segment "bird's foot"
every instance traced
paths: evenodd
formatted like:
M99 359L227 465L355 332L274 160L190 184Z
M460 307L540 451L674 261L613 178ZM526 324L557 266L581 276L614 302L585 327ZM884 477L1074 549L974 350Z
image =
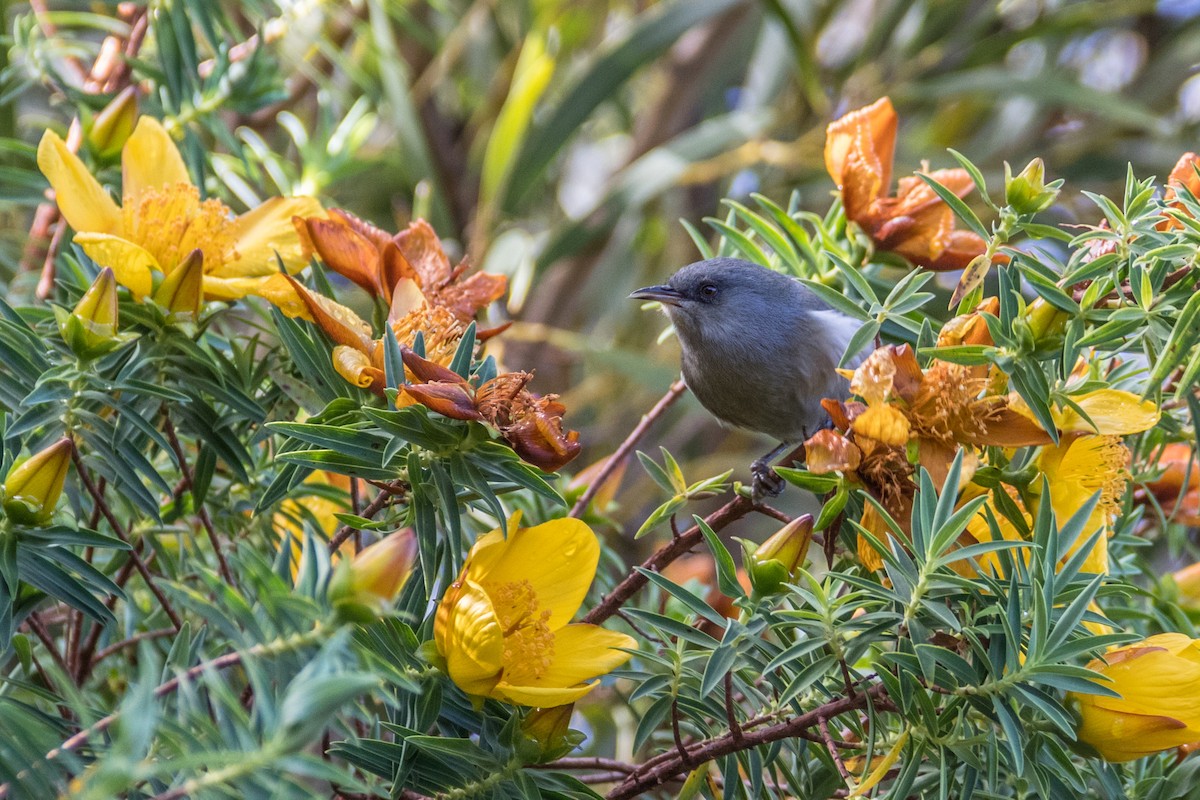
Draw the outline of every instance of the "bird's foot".
M766 459L755 460L751 465L752 485L752 500L757 503L768 497L773 497L781 494L786 482L776 473Z

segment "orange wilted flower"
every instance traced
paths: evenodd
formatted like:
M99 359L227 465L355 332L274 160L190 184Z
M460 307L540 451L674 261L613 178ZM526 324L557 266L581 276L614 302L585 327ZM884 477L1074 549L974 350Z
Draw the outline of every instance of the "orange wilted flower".
M1157 459L1157 467L1163 470L1160 476L1146 483L1146 490L1153 495L1168 519L1190 526L1200 526L1200 464L1188 443L1173 443L1165 446ZM1138 501L1146 501L1145 494L1139 491Z
M436 234L424 219L415 220L403 231L392 235L340 209L332 209L328 218L314 216L293 218L293 222L309 254L315 252L327 266L370 292L390 302L397 286L405 279L413 280L431 305L445 307L462 322L469 322L484 307L503 296L507 288L507 277L498 274L477 273L465 278L466 261L453 268Z
M1200 165L1200 156L1193 152L1187 152L1181 156L1169 175L1163 199L1169 208L1186 212L1183 202L1178 199L1179 189L1186 188L1194 197L1200 197L1200 174L1196 173ZM1164 214L1164 219L1155 226L1158 231L1166 231L1183 227L1182 223Z
M884 97L869 106L848 113L828 126L825 153L827 171L840 188L847 218L857 223L880 249L896 253L918 265L939 271L962 269L986 250L986 243L976 233L954 229L954 212L921 178L914 175L900 178L895 196L889 195L892 174L898 118L889 98ZM962 198L975 187L969 174L962 168L939 170L925 174Z
M436 412L455 419L485 422L497 430L523 459L547 471L555 471L571 461L581 449L578 431L563 430L562 418L565 408L555 395L536 396L524 387L534 376L525 372L502 373L477 388L449 368L404 349L405 372L416 380L404 386L404 392Z

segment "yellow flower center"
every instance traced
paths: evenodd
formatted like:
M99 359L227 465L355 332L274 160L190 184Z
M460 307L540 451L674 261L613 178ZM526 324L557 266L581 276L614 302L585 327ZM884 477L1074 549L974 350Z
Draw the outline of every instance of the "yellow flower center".
M514 672L526 678L539 679L549 669L554 652L554 635L548 624L551 614L550 609L538 613L539 601L532 585L527 579L486 587L503 630L504 644L502 663L505 672L511 680Z
M179 182L159 189L145 189L135 198L125 203L122 209L124 230L127 239L141 246L153 255L165 272L170 273L192 250L199 249L204 253L204 273L212 273L222 266L227 256L234 256L235 224L228 206L216 199L200 200L198 187L185 182Z

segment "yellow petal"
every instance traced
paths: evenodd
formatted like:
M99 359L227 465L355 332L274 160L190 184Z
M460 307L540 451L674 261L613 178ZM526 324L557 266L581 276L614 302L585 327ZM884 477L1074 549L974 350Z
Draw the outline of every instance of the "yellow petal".
M144 115L139 120L133 133L125 144L122 155L123 204L135 203L142 193L148 189L157 190L180 183L190 184L191 180L185 164L175 143L157 119Z
M99 266L112 268L118 283L130 289L136 299L141 299L152 291L152 270L162 272L162 268L152 254L143 248L131 242L109 234L88 232L77 234L74 240Z
M630 654L615 648L637 649L636 641L624 634L585 624L565 626L555 633L554 654L550 665L540 676L534 677L517 667L508 669L492 693L499 698L517 704L539 707L551 707L575 701L596 686L599 682L583 683L597 676L602 675L622 665L630 658Z
M441 653L446 660L449 676L465 693L488 696L501 676L504 644L503 632L488 595L479 584L465 582L452 598L452 605L445 616L440 644Z
M491 695L504 702L538 708L552 708L575 702L590 692L600 681L595 681L581 686L567 687L539 686L523 686L511 685L502 680L491 691Z
M1054 414L1055 422L1062 432L1096 433L1110 435L1128 435L1144 431L1154 426L1160 420L1161 412L1154 402L1142 399L1129 392L1112 389L1101 389L1086 394L1072 397L1072 401L1077 404L1091 421L1084 418L1074 408L1067 406Z
M308 263L309 258L292 220L293 216L309 217L323 215L324 211L316 199L308 197L274 197L235 219L233 235L233 250L225 255L223 266L212 274L222 277L257 276L270 275L279 271L278 255L288 273L296 272Z
M514 531L506 537L499 531L494 531L480 538L469 554L463 573L466 578L486 586L529 581L537 597L539 611L551 611L547 625L552 631L567 624L579 608L595 575L600 549L596 536L586 524L577 519L563 518Z
M336 345L332 354L333 366L340 376L348 382L360 388L369 388L377 381L385 380L385 373L372 365L368 356L353 348L343 345Z
M78 232L87 231L108 234L119 234L122 230L122 218L120 209L109 194L93 177L79 158L69 150L64 141L52 131L46 131L38 145L37 160L39 168L49 181L55 193L60 212L69 225Z
M566 626L555 631L554 655L550 665L541 678L542 683L571 686L605 674L625 664L633 655L618 648L636 651L638 647L636 640L621 632L607 630L595 625L579 623Z

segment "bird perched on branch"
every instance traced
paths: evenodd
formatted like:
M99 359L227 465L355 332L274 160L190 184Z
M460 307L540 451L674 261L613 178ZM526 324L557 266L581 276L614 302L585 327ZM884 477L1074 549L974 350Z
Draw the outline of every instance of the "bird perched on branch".
M835 370L861 323L831 308L797 280L749 262L732 258L715 258L690 264L676 272L667 283L636 290L630 298L659 301L672 321L682 349L682 370L685 381L702 405L723 424L766 434L781 444L752 464L754 500L781 492L783 482L770 466L774 460L831 423L820 403L823 398L845 398L849 382Z

